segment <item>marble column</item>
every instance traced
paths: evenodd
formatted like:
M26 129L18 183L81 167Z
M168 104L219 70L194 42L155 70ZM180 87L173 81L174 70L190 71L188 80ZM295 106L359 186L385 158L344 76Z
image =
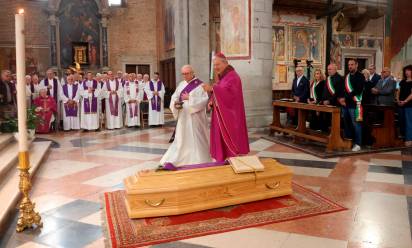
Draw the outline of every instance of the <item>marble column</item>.
M175 0L175 57L176 79L178 83L181 79L180 68L185 64L191 64L196 72L197 77L204 81L208 81L210 68L209 53L210 48L209 45L210 40L209 37L209 0L199 0L195 1L185 0Z
M272 8L273 0L251 0L251 43L251 58L248 60L231 60L230 62L238 72L242 80L247 122L247 124L250 130L267 128L272 121L272 70L273 66L272 51Z

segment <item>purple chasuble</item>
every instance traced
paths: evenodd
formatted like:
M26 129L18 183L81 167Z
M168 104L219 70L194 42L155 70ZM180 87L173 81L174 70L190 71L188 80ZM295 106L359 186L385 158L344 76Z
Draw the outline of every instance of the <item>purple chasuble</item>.
M153 96L151 100L152 110L156 110L158 112L162 111L161 110L161 99L159 95L155 96ZM162 81L159 80L157 83L157 92L160 92L162 88ZM150 86L150 90L153 92L155 91L154 86L154 85L153 81L150 81L149 86Z
M83 99L84 103L84 112L87 113L96 113L98 104L97 98L94 93L94 92L98 85L98 82L95 80L93 80L93 86L92 84L93 89L91 103L89 98L85 98ZM88 87L86 86L87 82L87 80L86 80L82 83L84 91L88 91Z
M115 101L113 104L112 94L110 93L109 99L109 103L110 111L112 116L118 116L118 109L119 101L119 97L116 93ZM116 88L115 91L118 91L120 83L118 80L115 80L116 84ZM107 83L107 88L111 93L110 79Z
M69 117L77 117L77 112L78 110L77 105L73 106L69 106L66 102L66 104L64 104L65 112L66 116ZM72 98L69 98L68 89L68 84L66 84L61 88L63 88L63 92L65 96L71 100L75 97L78 89L78 85L72 85Z
M57 89L58 91L57 85L58 83L56 78L53 78L53 97L56 103L57 101ZM49 86L49 79L47 78L44 79L44 84L46 87ZM50 92L50 89L47 89L47 95L51 96Z
M182 91L179 97L179 101L182 102L182 95L186 93L186 94L190 94L190 92L197 88L197 87L203 83L200 79L196 78L195 78L191 80L188 84Z

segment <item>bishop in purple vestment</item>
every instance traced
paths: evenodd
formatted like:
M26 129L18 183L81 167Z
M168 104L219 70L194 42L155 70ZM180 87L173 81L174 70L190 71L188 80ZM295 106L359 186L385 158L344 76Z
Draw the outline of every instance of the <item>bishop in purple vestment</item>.
M222 53L218 53L214 59L214 69L218 76L218 82L211 86L204 84L203 86L205 90L211 93L211 97L208 105L213 109L212 114L210 136L210 151L212 158L219 162L226 160L228 158L243 155L247 155L250 151L249 146L243 97L241 79L233 67L229 65L227 59Z

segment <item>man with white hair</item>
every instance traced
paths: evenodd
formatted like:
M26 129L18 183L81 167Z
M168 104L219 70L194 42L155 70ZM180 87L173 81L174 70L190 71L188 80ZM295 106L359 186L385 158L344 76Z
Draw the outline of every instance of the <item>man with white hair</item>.
M51 96L47 94L49 88L45 87L46 86L41 86L40 90L39 95L33 102L33 104L36 108L35 111L37 116L42 120L41 122L37 124L36 129L36 133L40 133L45 134L50 132L50 128L52 123L55 119L54 115L57 111L57 106L55 100Z
M46 73L47 75L45 79L44 79L40 82L40 86L43 86L47 88L47 94L53 97L57 104L58 101L60 89L61 86L59 81L55 76L54 72L52 69L48 69Z
M159 78L159 73L155 72L153 78L150 82L145 85L145 90L149 103L149 118L148 122L149 126L153 126L164 125L164 100L165 88L163 82Z
M100 110L98 101L99 101L101 89L99 83L93 78L93 74L89 71L87 74L87 79L83 83L79 85L81 91L80 92L83 99L81 102L81 128L87 130L95 130L99 129L99 122Z
M211 158L209 152L208 124L206 112L207 105L209 98L208 93L200 86L204 83L195 76L193 69L190 65L184 65L181 70L182 76L184 80L180 83L171 98L170 107L174 117L177 121L174 141L162 158L160 162L165 167L170 169L170 166L179 167L184 165L197 164L211 162Z
M80 89L79 91L80 86L74 83L74 75L68 75L66 79L66 84L62 86L62 89L60 99L62 99L63 105L63 111L62 115L63 119L63 128L65 131L72 130L76 130L80 129L80 117L79 119L80 113L79 109L80 93Z
M139 105L143 98L143 91L139 90L139 86L137 81L133 80L132 75L133 74L129 74L124 86L124 100L126 104L125 112L126 116L126 125L129 127L140 126L140 109Z
M115 79L112 71L108 71L108 75L109 79L104 86L103 91L103 95L105 99L106 121L106 129L117 129L123 126L122 108L123 90L122 86L121 81Z

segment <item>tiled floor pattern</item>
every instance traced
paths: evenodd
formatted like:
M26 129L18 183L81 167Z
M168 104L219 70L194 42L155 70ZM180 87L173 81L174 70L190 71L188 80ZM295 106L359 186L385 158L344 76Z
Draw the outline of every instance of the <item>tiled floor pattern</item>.
M412 220L412 152L408 151L383 153L341 158L322 159L261 139L259 134L251 133L250 138L252 153L264 157L273 157L293 169L295 181L349 208L347 211L231 232L195 238L152 246L160 248L242 247L305 248L357 248L361 247L376 248L412 248L410 224ZM99 198L103 192L115 190L123 188L122 179L138 170L155 168L162 155L169 146L168 141L174 128L166 127L145 130L131 129L97 132L65 132L41 137L56 141L59 145L51 151L49 156L35 177L32 198L36 203L44 222L44 228L40 230L28 231L18 234L14 231L16 218L6 233L0 233L0 247L104 247L103 231L101 227L101 208Z

